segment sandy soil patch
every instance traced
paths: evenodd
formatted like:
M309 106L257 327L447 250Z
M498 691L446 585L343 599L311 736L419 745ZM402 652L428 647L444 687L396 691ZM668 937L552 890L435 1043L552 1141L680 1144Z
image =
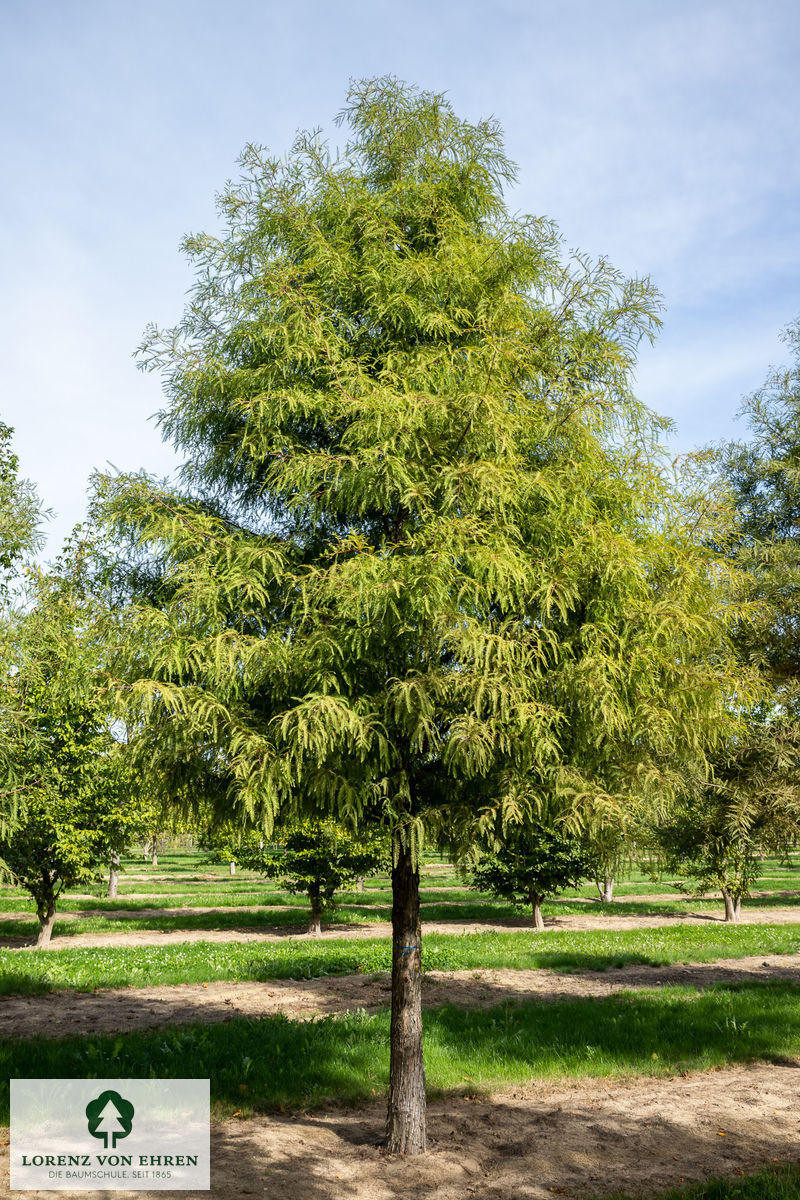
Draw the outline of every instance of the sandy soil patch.
M458 1096L429 1104L429 1152L413 1160L388 1156L380 1148L385 1106L378 1102L362 1109L229 1120L212 1128L212 1191L184 1194L188 1200L230 1200L247 1195L296 1200L465 1200L551 1200L555 1194L581 1200L623 1187L633 1195L652 1195L684 1181L747 1172L775 1161L799 1160L797 1095L800 1073L796 1067L753 1065L666 1079L642 1077L532 1084L477 1101ZM2 1177L7 1187L8 1149L2 1147ZM51 1192L27 1192L29 1196L45 1200ZM98 1193L72 1192L72 1196L90 1198ZM118 1192L130 1200L142 1193Z
M31 996L0 996L0 1028L6 1037L90 1035L187 1024L224 1022L240 1016L253 1018L282 1014L296 1019L357 1009L376 1010L389 1005L390 979L388 974L354 975L299 981L225 982L100 990L92 993L61 991ZM570 998L603 997L628 989L655 988L673 983L703 989L713 984L776 980L798 982L800 959L791 955L772 955L698 964L657 967L631 965L602 972L584 971L568 974L547 970L480 969L450 972L428 971L423 977L423 1004L430 1009L450 1005L468 1009L493 1007L508 1001L553 1002Z

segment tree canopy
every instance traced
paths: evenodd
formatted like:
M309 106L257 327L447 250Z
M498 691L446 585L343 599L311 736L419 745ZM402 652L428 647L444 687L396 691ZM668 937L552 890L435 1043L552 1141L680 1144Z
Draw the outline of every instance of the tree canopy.
M416 1152L425 1145L419 990L419 916L416 850L424 829L465 849L477 833L517 824L557 800L580 822L598 819L650 790L670 790L687 767L702 773L707 748L729 723L735 682L726 637L730 573L724 560L693 538L660 465L656 443L663 426L631 390L637 345L659 327L660 298L648 279L625 279L606 262L565 254L552 221L512 215L503 194L515 178L496 122L460 120L445 98L385 78L352 84L340 121L351 139L335 154L319 134L302 134L282 160L249 145L241 158L241 177L220 195L221 234L192 234L183 244L196 272L189 305L173 330L150 329L142 347L142 364L162 371L167 399L161 429L186 456L181 488L169 489L142 475L101 482L106 518L150 556L147 602L139 605L127 692L152 734L187 763L203 763L228 808L270 828L278 813L386 820L394 832L394 964L389 1149Z

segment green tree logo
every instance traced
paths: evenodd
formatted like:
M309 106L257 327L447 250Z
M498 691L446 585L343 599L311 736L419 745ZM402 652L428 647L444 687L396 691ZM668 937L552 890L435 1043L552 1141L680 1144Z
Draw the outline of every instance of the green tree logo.
M112 1090L106 1090L88 1104L85 1111L88 1122L88 1129L92 1136L104 1139L104 1148L110 1148L114 1150L117 1140L127 1137L131 1132L134 1113L134 1106L117 1092Z

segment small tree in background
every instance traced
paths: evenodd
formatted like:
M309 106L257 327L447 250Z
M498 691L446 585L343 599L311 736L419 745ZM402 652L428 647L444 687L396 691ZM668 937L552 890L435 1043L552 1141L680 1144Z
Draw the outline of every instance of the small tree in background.
M723 898L726 922L738 922L743 902L760 872L760 857L764 849L783 851L796 840L800 826L800 787L796 778L800 751L800 733L793 717L779 720L750 719L749 736L728 747L727 754L718 754L713 777L698 784L663 822L654 827L653 838L663 869L685 873L684 891L699 896L719 888Z
M258 857L264 849L264 834L256 831L244 829L231 821L223 824L213 825L201 833L198 840L198 846L208 852L208 862L229 864L230 874L234 876L236 864L243 865L243 859L255 856L260 861Z
M391 868L391 851L389 838L384 830L353 832L333 820L304 820L280 833L279 848L254 846L251 838L238 847L238 860L242 866L279 881L281 887L295 894L307 894L310 902L309 935L320 936L322 917L336 907L336 892L366 875Z
M0 838L0 860L11 877L34 897L40 925L37 947L49 945L59 895L64 890L96 878L132 832L136 818L135 807L127 806L128 763L112 733L113 724L103 670L103 620L87 584L88 543L78 539L68 543L53 572L29 571L27 604L17 612L10 626L9 643L13 651L7 658L0 684L3 711L13 713L15 735L8 748L22 798L18 819Z
M550 827L537 822L530 822L508 832L505 842L497 851L486 856L472 872L472 886L523 907L531 906L534 926L537 930L545 929L540 907L544 899L579 884L592 874L592 859L578 838L557 827Z

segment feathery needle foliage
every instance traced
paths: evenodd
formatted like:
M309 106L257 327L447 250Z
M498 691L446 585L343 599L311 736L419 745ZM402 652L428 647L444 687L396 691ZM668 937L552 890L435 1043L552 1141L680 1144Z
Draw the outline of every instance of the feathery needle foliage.
M466 849L480 830L500 830L557 801L588 822L646 792L672 788L685 758L701 771L707 743L728 720L726 564L690 541L654 455L661 424L630 390L637 345L659 325L660 299L648 279L626 279L605 262L564 255L552 221L510 214L502 190L515 179L496 121L463 122L441 96L385 78L353 83L340 119L351 138L337 155L317 133L300 135L285 159L247 146L240 178L219 197L223 233L191 235L183 246L197 273L190 303L174 330L150 329L142 348L142 365L162 371L168 401L161 428L186 457L181 494L142 476L100 482L106 518L143 548L138 577L143 593L126 689L148 728L147 755L269 829L278 812L388 823L394 832L394 994L388 1148L413 1154L425 1148L417 849L424 829Z

